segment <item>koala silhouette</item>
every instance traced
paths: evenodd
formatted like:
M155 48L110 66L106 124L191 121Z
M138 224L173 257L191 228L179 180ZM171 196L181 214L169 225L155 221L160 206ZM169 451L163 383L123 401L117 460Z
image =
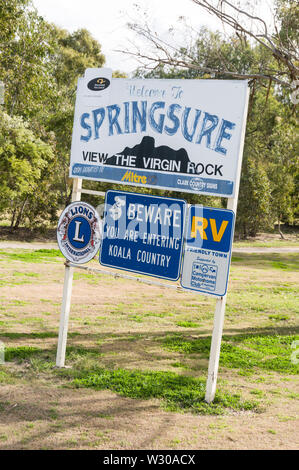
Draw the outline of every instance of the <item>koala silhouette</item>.
M115 202L111 208L110 207L109 212L111 217L114 221L119 220L122 214L122 208L125 204L125 200L120 198L121 197L116 196L115 198Z

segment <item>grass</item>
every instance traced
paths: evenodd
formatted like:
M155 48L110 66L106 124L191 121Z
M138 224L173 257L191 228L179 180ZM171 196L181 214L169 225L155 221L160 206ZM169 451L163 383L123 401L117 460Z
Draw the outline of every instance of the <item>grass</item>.
M190 321L180 321L176 323L177 325L177 326L185 328L196 328L198 327L198 323L197 323Z
M98 284L100 280L103 276L100 274L94 274L78 272L75 272L73 276L73 279L76 280L86 280L88 283L93 284Z
M21 346L17 347L5 347L5 361L9 362L15 359L19 360L19 361L30 358L40 352L41 350L40 348L27 346Z
M8 259L14 261L20 261L29 263L52 262L58 261L55 259L63 257L60 250L52 249L41 249L35 250L23 249L25 250L20 250L20 252L16 250L12 251L8 251L0 250L0 256L4 256L4 259Z
M264 370L290 374L299 374L299 364L294 364L290 359L292 352L292 343L299 339L299 335L291 335L287 336L277 335L267 335L263 336L257 335L237 335L235 336L224 336L222 339L220 359L220 366L228 368L234 368L243 370L254 369L260 369ZM163 344L166 349L182 353L186 355L195 354L199 354L205 358L209 357L211 338L189 339L177 334L169 336L163 340Z
M39 274L38 273L30 272L23 272L13 271L12 275L15 277L23 277L38 278L39 276Z
M83 387L94 388L98 390L108 389L117 393L123 396L138 399L144 399L157 398L163 400L163 405L167 410L176 411L190 411L194 413L207 414L223 414L225 409L229 408L235 410L258 410L258 402L251 400L242 400L239 394L225 393L218 392L213 403L207 404L204 400L205 393L206 379L184 376L170 372L160 371L155 372L135 370L131 371L123 369L110 370L104 369L100 369L92 373L88 372L81 375L83 376L73 380L72 384L77 387Z
M40 339L53 338L57 338L57 332L34 332L28 333L8 332L0 332L0 338L19 339Z
M273 393L256 388L264 386L274 372L280 380L287 379L291 382L299 370L299 366L291 361L292 344L299 339L295 325L298 308L298 287L296 283L298 254L239 255L233 258L230 286L227 304L225 329L221 349L219 378L214 402L208 405L204 400L215 303L213 299L194 294L169 292L155 287L141 289L137 283L126 281L122 284L105 276L75 272L76 290L71 310L66 363L71 369L54 369L59 317L56 307L60 306L59 298L45 288L43 274L38 271L38 263L62 261L58 250L14 250L0 253L1 258L10 260L9 275L4 281L14 286L15 292L28 292L13 282L28 280L40 285L42 299L18 295L1 295L0 339L7 340L5 359L9 364L0 367L0 383L18 383L19 377L30 382L33 377L51 386L100 390L109 390L120 396L138 400L156 400L163 408L173 412L191 412L196 414L215 415L244 411L260 412L268 401L280 396L293 401L299 397L292 389L283 391L273 385ZM53 265L47 273L47 283L57 282L58 265ZM8 371L12 361L20 373L15 376ZM9 318L6 307L16 316ZM2 272L7 275L6 267L1 265ZM54 407L53 411L51 419L56 420ZM227 383L221 377L229 377Z
M261 405L255 400L244 400L240 394L227 391L218 391L213 403L207 405L205 399L206 378L198 378L179 374L167 371L154 371L128 370L120 368L113 370L97 366L100 356L99 350L94 348L72 347L67 347L67 361L72 363L72 369L54 369L54 350L50 351L35 347L21 346L17 347L6 347L5 352L5 360L21 362L29 359L32 371L55 374L61 378L68 378L67 386L78 388L93 388L97 390L107 389L126 397L144 400L157 398L161 400L162 407L171 411L187 411L198 414L212 414L219 415L224 414L227 409L238 411L243 410L259 411ZM0 371L0 383L7 380L8 376L3 372L3 378Z
M12 384L16 381L15 380L12 373L2 370L2 367L4 366L0 366L0 384ZM1 411L1 401L0 403L0 413Z

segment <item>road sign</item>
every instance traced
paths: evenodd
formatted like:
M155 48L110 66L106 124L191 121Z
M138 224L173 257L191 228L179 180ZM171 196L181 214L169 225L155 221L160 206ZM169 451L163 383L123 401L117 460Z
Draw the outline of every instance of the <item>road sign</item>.
M242 140L242 129L246 116L245 112L247 100L247 81L239 80L114 79L109 69L87 69L84 76L79 78L75 110L71 153L70 176L75 177L137 186L158 188L228 197L233 197L235 193Z
M229 272L234 222L234 212L229 210L210 208L197 205L194 205L189 208L189 212L182 274L181 285L185 288L217 296L224 296L226 292Z
M100 234L100 219L95 209L89 204L82 202L75 202L71 204L64 210L59 219L57 231L57 239L59 247L63 255L70 261L80 264L88 262L96 255L99 248L101 239Z
M103 238L100 253L100 261L102 265L176 281L180 273L186 203L184 200L117 191L107 191L105 205L105 214L103 232Z
M82 193L102 194L98 191L82 188L82 180L86 179L151 188L171 189L177 191L228 197L227 207L236 212L237 206L249 94L248 82L244 80L199 80L113 79L111 69L86 69L84 76L78 80L71 149L70 176L74 178L72 201L80 200ZM140 200L140 193L132 201L133 193L111 192L106 199L105 233L99 260L103 265L173 280L177 280L180 272L185 201L175 200L179 209L170 208L168 199L165 210L157 210L158 200ZM212 209L195 207L190 210L188 232L181 283L184 288L217 296L205 398L208 403L212 402L215 396L224 316L234 220L233 213L221 219L220 213L203 212ZM66 264L56 364L59 368L64 366L73 272L74 264ZM156 227L153 232L149 219L154 216ZM165 233L168 225L169 233Z

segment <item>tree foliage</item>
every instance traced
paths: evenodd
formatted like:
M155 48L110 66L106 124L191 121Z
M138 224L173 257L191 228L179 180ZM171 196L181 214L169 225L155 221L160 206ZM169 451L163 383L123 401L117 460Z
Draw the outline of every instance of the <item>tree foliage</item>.
M255 236L258 231L272 229L277 222L291 223L299 216L298 207L298 186L299 174L297 121L290 95L281 88L268 81L252 80L250 84L251 88L241 179L236 228L241 237ZM221 61L225 62L227 67L241 74L247 75L256 74L263 66L270 70L275 69L275 60L270 51L258 44L244 43L243 39L235 35L226 38L219 32L214 32L202 27L195 40L179 52L186 55L191 63L197 67L183 68L175 65L159 63L155 69L139 68L135 75L149 78L174 78L203 79L215 77L207 71L220 67L217 78L226 79L226 69L221 67ZM202 202L207 203L203 197Z
M298 36L298 2L294 0L276 0L275 5L274 26L267 24L267 21L255 13L255 4L261 4L261 0L250 2L246 0L190 0L200 8L198 8L199 16L202 9L220 20L220 25L228 27L229 31L233 31L232 37L239 41L244 50L248 49L253 44L258 45L262 51L273 59L273 66L269 68L268 61L259 63L259 69L252 67L249 71L234 67L232 62L227 60L226 51L221 48L217 48L217 61L208 63L210 45L207 42L203 61L195 57L192 48L190 52L188 47L176 45L170 41L165 40L152 28L149 19L142 22L129 23L129 27L142 39L141 44L145 41L146 46L140 46L140 41L136 41L135 49L121 51L135 57L144 64L147 68L152 69L163 65L167 65L194 71L199 74L207 73L217 78L223 77L230 78L264 80L268 80L286 88L290 88L299 75ZM185 30L185 43L188 42L190 26ZM175 39L175 28L171 33Z
M86 67L101 67L105 61L100 45L85 28L71 33L45 21L37 12L30 0L0 0L0 78L5 84L5 103L0 135L2 157L0 179L4 185L1 194L1 212L5 211L11 219L13 227L25 222L32 226L48 220L56 220L58 207L63 207L70 201L71 185L68 175L76 86L78 77L83 75Z
M230 24L232 33L228 36L203 27L189 40L187 28L185 45L177 48L162 41L148 25L132 24L132 28L152 45L157 54L139 49L128 51L146 61L146 66L138 69L135 75L147 78L174 78L205 79L248 78L251 89L236 228L241 236L255 235L259 230L271 228L277 223L293 223L299 216L298 128L294 103L288 85L297 78L298 66L297 56L299 11L294 0L275 0L275 28L271 32L265 21L244 8L244 0L238 3L233 0L191 0L217 16L225 25ZM12 228L24 223L31 226L57 219L58 209L70 203L71 181L68 177L70 149L77 78L82 75L87 67L102 67L105 61L100 45L85 28L71 33L45 21L37 12L30 0L0 0L0 78L5 84L5 104L0 114L0 215L9 218ZM188 195L189 202L225 207L225 200L195 195ZM248 30L248 19L259 26ZM115 71L113 77L125 77L121 71ZM108 189L108 184L100 183L103 190Z
M0 184L1 188L0 199L0 209L2 213L8 210L11 215L11 227L17 227L28 211L32 201L40 201L40 196L45 190L51 175L52 169L55 162L55 155L52 146L37 138L26 123L19 117L11 117L1 110L0 115ZM48 215L48 210L44 215Z

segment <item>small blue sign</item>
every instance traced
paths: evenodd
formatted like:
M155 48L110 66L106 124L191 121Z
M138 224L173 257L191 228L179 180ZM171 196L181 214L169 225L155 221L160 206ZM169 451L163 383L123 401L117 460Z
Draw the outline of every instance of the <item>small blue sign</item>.
M198 205L194 205L189 208L189 215L187 224L186 241L184 251L184 258L181 283L182 287L204 293L211 294L217 296L224 296L226 292L230 265L231 252L234 224L234 212L229 210L205 207Z
M192 246L209 250L214 250L218 252L227 252L230 250L232 242L232 233L234 217L234 213L230 210L213 208L196 205L192 205L189 210L189 214L187 232L187 243Z
M110 190L106 193L103 238L100 253L100 261L102 265L175 281L179 278L181 262L186 204L184 200Z
M72 246L76 249L83 249L89 244L91 236L91 228L89 222L85 217L78 216L72 220L69 225L67 232L67 236Z

